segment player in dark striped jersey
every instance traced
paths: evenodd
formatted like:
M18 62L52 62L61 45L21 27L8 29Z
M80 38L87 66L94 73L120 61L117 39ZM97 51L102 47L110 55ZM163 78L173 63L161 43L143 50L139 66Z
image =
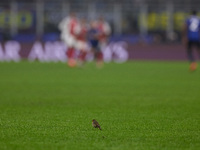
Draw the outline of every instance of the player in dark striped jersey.
M190 71L195 71L197 67L197 64L195 59L193 55L193 47L196 47L200 56L200 20L198 16L196 11L193 11L191 16L190 17L186 19L185 23L183 41L186 46L187 50L187 55L190 62Z

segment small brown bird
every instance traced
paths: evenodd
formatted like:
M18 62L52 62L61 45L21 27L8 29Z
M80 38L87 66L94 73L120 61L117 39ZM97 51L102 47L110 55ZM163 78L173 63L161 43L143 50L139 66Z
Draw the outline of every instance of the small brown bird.
M92 121L92 126L95 128L99 128L101 131L101 128L98 122L94 119Z

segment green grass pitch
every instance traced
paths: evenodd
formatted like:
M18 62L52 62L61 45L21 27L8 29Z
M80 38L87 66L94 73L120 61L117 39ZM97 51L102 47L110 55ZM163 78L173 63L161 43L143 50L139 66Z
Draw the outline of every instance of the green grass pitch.
M188 71L189 64L186 62L168 62L134 61L121 64L110 63L105 65L103 69L97 69L93 63L89 63L83 68L69 68L63 63L46 63L32 62L25 62L16 63L0 63L0 150L7 150L65 150L91 149L100 150L104 149L111 150L172 150L176 149L181 150L195 150L200 148L200 69L192 73ZM92 119L96 119L101 126L102 131L92 127Z

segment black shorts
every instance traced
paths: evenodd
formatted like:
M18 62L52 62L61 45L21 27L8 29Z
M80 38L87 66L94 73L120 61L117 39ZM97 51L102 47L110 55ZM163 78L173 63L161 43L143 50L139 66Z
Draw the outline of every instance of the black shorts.
M195 47L199 49L200 49L200 41L188 41L187 46L188 49L192 49L190 48Z

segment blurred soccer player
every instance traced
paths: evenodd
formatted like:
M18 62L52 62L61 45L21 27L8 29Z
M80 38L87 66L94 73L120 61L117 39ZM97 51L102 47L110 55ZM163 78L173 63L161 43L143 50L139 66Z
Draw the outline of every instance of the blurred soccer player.
M77 35L76 27L78 24L78 20L75 13L70 13L70 15L62 20L60 24L59 23L59 28L61 31L61 39L66 43L68 48L67 52L68 60L68 64L70 67L74 67L76 64L75 57L74 59L75 55L75 49L77 44L76 33Z
M100 31L100 38L99 36L100 43L100 47L101 49L105 48L105 47L107 44L109 35L111 34L111 28L108 22L106 22L104 18L102 17L104 16L100 16L97 21L98 30Z
M190 71L195 71L197 68L197 64L193 55L193 51L192 53L193 47L196 47L200 55L200 20L197 16L196 13L197 15L196 11L192 11L192 15L187 19L186 20L183 33L183 41L186 46L187 50L187 55L190 62Z
M91 49L94 54L95 60L96 58L96 63L97 67L102 67L103 65L103 55L100 48L99 42L100 36L100 32L98 28L97 22L96 21L92 21L91 24L90 30L88 31L89 43L90 43Z
M84 19L81 19L78 26L77 25L78 30L77 28L78 33L77 38L78 42L77 40L77 48L80 52L78 58L79 62L78 60L78 65L81 65L79 66L83 65L83 64L85 61L87 53L89 50L89 46L87 40L88 24L87 26L86 19L82 18Z

